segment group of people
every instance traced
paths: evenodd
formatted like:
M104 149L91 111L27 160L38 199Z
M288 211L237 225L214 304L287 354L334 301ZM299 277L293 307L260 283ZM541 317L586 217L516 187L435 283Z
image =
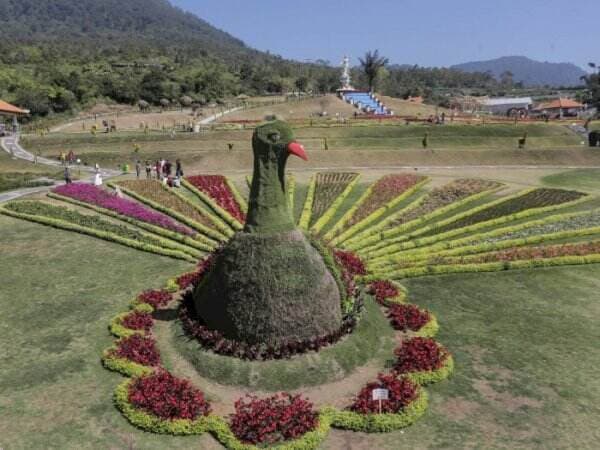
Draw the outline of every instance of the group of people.
M173 166L172 162L164 159L158 160L153 164L148 160L145 161L145 170L147 179L156 179L162 181L162 182L171 186L179 186L180 179L184 175L181 162L178 158ZM142 164L139 159L136 163L136 175L139 180L142 170ZM173 179L173 169L175 169L175 176Z

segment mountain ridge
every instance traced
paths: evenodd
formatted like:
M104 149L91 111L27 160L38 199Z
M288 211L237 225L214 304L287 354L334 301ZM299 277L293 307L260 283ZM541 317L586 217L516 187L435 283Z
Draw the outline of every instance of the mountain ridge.
M521 82L527 87L536 86L571 87L584 84L579 78L588 74L585 71L573 63L558 63L537 61L524 56L506 56L482 61L472 61L451 66L451 68L467 72L490 72L498 81L504 72L509 71L513 74L513 78L515 82Z

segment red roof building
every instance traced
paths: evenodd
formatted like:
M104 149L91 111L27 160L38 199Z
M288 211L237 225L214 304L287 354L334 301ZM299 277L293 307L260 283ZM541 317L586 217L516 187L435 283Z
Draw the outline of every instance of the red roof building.
M576 101L566 98L561 98L554 100L547 103L541 103L535 107L535 111L536 111L550 115L557 115L561 117L564 115L570 116L574 116L586 108L584 105Z
M29 110L24 110L17 107L2 100L0 100L0 114L13 115L25 115L29 114Z

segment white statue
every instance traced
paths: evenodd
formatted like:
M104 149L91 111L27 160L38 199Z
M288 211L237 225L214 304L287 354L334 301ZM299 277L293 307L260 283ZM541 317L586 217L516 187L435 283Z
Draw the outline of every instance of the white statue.
M344 56L342 63L342 69L343 67L341 78L340 76L341 88L343 90L353 90L351 85L350 68L350 60L348 56Z

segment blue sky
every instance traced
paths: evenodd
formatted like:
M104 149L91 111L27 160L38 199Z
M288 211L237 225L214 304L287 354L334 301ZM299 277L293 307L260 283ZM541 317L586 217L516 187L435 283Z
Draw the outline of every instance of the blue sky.
M252 47L299 60L325 59L337 64L346 52L354 61L367 50L377 49L393 63L429 66L446 66L458 63L510 55L524 55L541 61L572 62L586 68L588 60L600 62L600 29L598 22L600 15L600 0L335 0L170 0L176 5L194 13L219 28L241 39Z

